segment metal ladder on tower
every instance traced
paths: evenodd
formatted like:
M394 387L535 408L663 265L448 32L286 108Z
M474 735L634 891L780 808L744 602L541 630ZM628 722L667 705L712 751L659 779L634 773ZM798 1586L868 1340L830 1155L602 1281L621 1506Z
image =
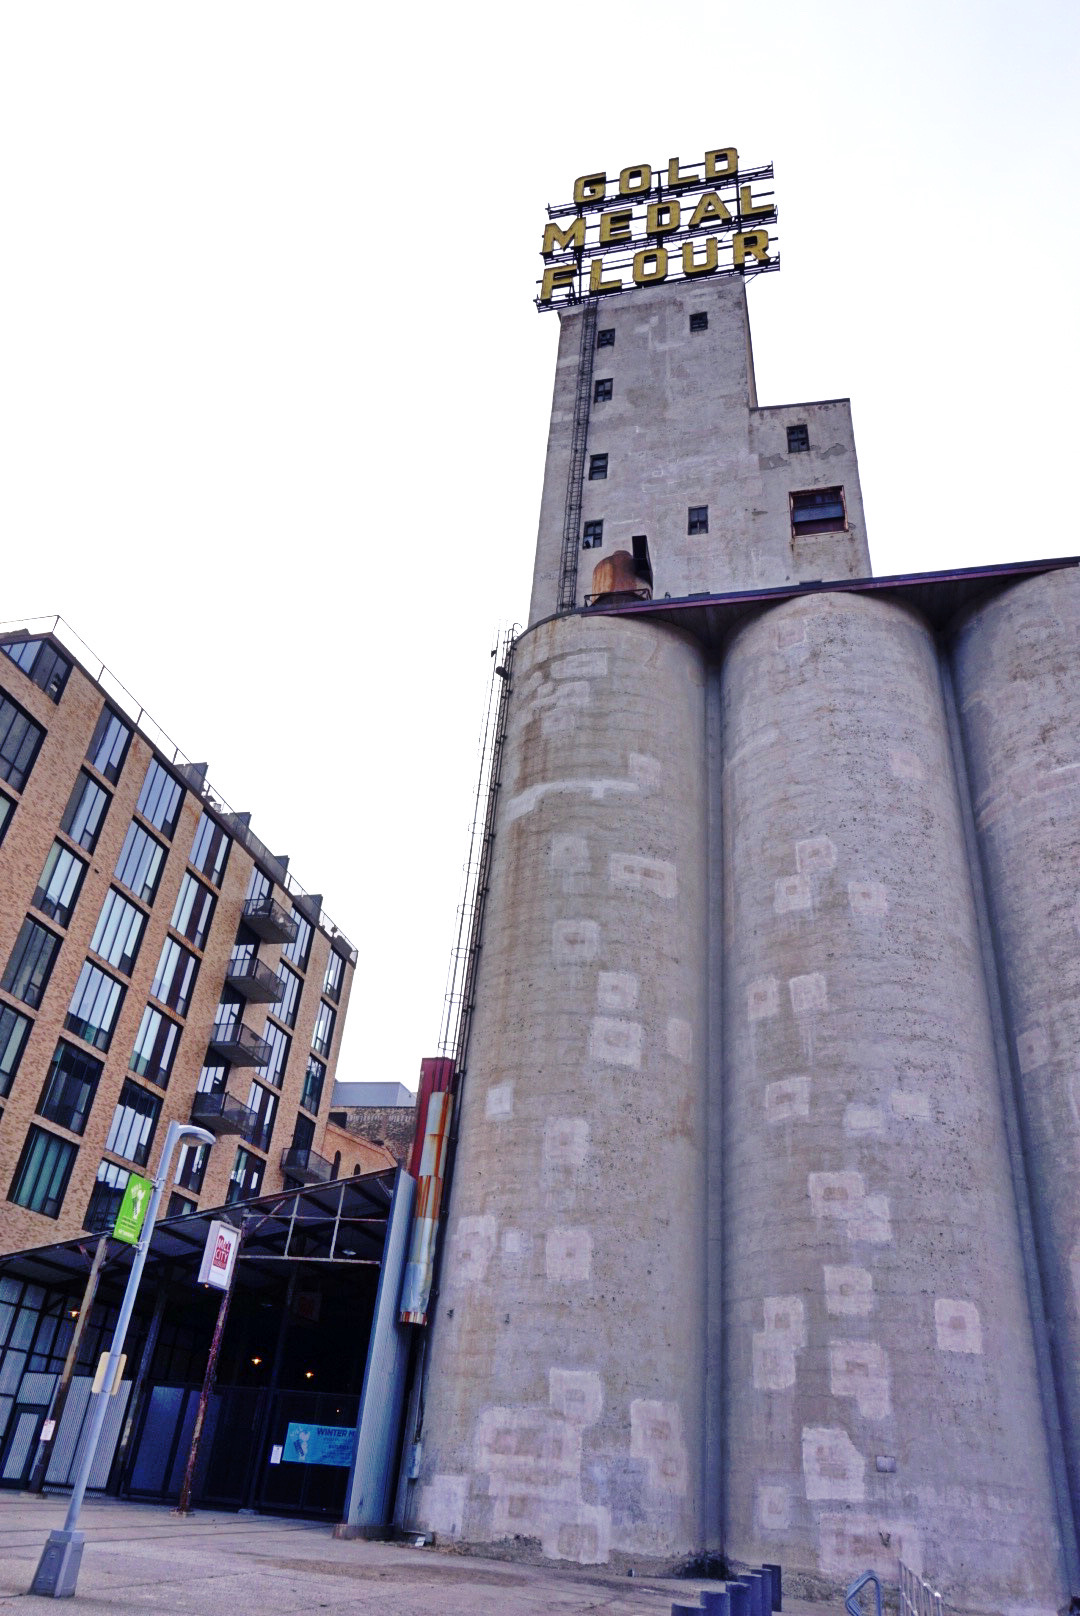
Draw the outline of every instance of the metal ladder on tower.
M564 518L563 547L559 581L558 612L570 611L576 607L578 561L584 466L589 421L596 336L598 299L586 298L581 323L581 340Z

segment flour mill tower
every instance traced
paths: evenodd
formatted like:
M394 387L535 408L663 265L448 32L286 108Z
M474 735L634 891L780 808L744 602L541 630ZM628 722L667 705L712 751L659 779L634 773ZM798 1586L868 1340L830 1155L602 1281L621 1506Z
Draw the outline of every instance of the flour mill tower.
M829 1590L870 1565L895 1582L897 1556L933 1578L959 1610L1057 1609L1076 1591L1075 1519L1080 1490L1080 686L1080 578L1071 560L873 579L848 400L762 405L755 386L745 281L778 267L770 173L719 147L701 159L583 176L546 225L540 307L557 309L561 327L529 624L515 646L490 884L453 1183L409 1504L411 1525L466 1544L642 1570L721 1554L734 1564L771 1560Z

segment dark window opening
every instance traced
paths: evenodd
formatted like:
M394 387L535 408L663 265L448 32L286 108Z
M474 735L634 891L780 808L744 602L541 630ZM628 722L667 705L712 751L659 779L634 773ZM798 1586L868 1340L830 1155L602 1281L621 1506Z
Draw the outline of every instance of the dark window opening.
M698 312L690 314L689 321L689 328L691 332L696 332L708 329L708 316L707 312Z
M846 530L847 525L843 491L842 486L791 493L792 528L795 536L817 532Z
M78 1134L84 1131L100 1077L104 1069L103 1063L62 1040L57 1045L37 1109L40 1115Z
M603 542L603 520L585 522L583 529L582 549L587 549L601 547Z
M589 480L601 480L606 479L608 471L608 454L595 454L590 457Z
M61 829L74 841L90 853L94 850L111 798L107 792L84 771L80 771L61 823Z
M799 424L787 427L787 448L789 453L808 452L810 447L808 428L807 424Z
M60 938L28 917L22 924L10 959L0 984L3 989L33 1008L40 1007L61 942Z
M12 1202L51 1218L58 1217L77 1152L74 1144L36 1126L30 1126L9 1194Z
M687 532L691 535L707 534L708 530L708 505L688 508L688 523Z
M106 706L100 716L86 756L88 762L112 783L116 783L122 770L132 735L131 728Z
M32 768L45 731L9 699L0 695L0 777L18 791L22 791Z
M613 347L615 342L615 332L614 328L606 328L598 331L596 345L597 349L608 347Z
M609 378L597 380L594 387L594 402L608 401L612 399L613 393L613 380Z
M0 647L54 703L58 703L70 672L71 663L53 646L44 639L27 639L22 641L7 642Z

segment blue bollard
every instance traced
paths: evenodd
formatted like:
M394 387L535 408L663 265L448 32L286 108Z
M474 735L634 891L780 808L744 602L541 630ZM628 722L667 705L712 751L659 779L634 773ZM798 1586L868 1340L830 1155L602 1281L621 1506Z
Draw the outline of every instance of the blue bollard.
M780 1564L766 1563L762 1565L762 1570L771 1576L772 1588L771 1608L773 1612L782 1612L782 1568Z
M750 1584L751 1616L771 1616L771 1579L758 1570L750 1570L743 1573L743 1578Z
M731 1596L728 1587L720 1590L702 1591L700 1596L702 1607L708 1616L732 1616Z
M727 1583L727 1590L730 1600L730 1610L731 1616L751 1616L750 1596L751 1592L749 1584L745 1579L729 1579Z

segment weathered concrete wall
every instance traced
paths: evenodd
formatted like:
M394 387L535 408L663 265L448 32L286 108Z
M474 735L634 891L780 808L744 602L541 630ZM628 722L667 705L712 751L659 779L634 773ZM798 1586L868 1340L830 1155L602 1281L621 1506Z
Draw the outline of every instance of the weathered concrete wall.
M518 643L489 902L423 1428L421 1486L414 1490L413 1524L474 1543L538 1543L546 1555L593 1564L621 1554L670 1562L695 1553L703 1537L705 1246L704 1074L705 914L704 675L698 651L674 632L610 619L568 618L541 624Z
M841 1581L871 1564L893 1580L896 1556L928 1569L953 1605L981 1610L1056 1606L1064 1596L1054 1506L977 923L934 644L916 616L878 600L813 594L772 610L736 636L723 672L725 876L725 1124L726 1520L728 1553L749 1561L765 1558Z
M1013 1060L1043 1289L1075 1511L1080 1505L1080 573L1073 570L1040 576L1015 586L966 620L955 645L956 682Z
M805 579L869 576L870 566L849 407L846 399L758 410L744 284L736 277L640 290L599 306L597 328L615 330L614 346L594 350L593 380L611 379L612 399L591 403L582 495L582 522L603 521L603 545L578 551L578 605L590 591L593 565L643 532L649 539L656 597L780 586ZM582 309L562 315L529 622L535 622L556 611L581 333ZM835 485L845 488L848 530L793 538L788 493ZM810 452L788 456L785 426L802 422L809 426ZM708 506L708 534L688 534L688 508ZM593 454L608 454L607 478L589 480L589 460ZM707 330L690 332L690 314L707 313Z

